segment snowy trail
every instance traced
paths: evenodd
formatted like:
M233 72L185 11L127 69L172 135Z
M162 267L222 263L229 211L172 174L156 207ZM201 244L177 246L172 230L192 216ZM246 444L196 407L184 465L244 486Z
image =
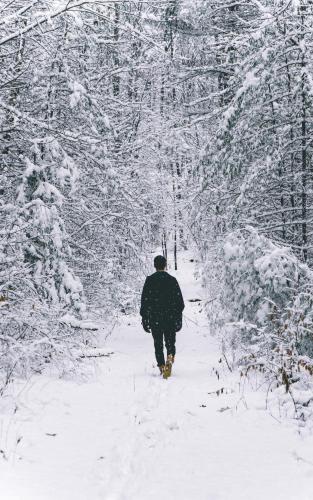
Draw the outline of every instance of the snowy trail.
M219 362L220 355L216 339L210 336L201 309L201 302L189 302L190 299L201 298L201 287L193 276L193 265L186 256L182 272L177 274L185 298L187 323L177 337L177 355L172 378L166 381L159 377L153 365L154 360L151 336L141 329L138 318L132 318L114 331L105 346L115 354L101 360L94 380L79 384L72 381L55 380L39 376L21 393L18 411L9 418L3 412L0 430L0 447L9 459L0 461L0 500L158 500L163 497L169 500L313 500L313 439L299 437L295 428L279 424L265 410L265 397L263 392L246 391L245 398L241 397L236 379L230 376ZM218 397L212 393L222 387L228 388L228 393Z

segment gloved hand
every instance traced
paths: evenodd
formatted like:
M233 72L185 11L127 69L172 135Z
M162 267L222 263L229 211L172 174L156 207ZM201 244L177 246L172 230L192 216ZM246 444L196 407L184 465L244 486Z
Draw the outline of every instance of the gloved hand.
M145 317L143 317L142 320L142 324L143 328L146 332L151 333L151 328L149 324L149 319Z

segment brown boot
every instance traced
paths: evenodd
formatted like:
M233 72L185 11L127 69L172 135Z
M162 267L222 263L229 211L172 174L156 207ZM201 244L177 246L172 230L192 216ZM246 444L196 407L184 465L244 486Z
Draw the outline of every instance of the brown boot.
M165 367L163 374L163 378L166 379L171 376L172 366L172 365L174 361L174 356L172 355L168 355Z
M163 375L164 374L165 366L166 365L159 365L160 375Z

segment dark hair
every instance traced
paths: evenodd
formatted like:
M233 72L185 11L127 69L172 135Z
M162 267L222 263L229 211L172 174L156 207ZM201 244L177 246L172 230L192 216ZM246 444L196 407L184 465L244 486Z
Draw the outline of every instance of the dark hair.
M167 262L165 257L161 255L159 255L154 258L154 266L156 269L157 270L164 270L166 266Z

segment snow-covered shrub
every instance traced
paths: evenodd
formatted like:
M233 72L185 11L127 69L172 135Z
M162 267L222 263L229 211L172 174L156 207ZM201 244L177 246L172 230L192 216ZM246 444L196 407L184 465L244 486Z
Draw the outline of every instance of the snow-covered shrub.
M83 350L89 335L84 329L75 329L65 323L62 319L60 308L50 303L40 296L33 282L29 267L23 261L16 245L16 253L11 252L14 248L8 249L5 244L0 244L0 397L7 386L15 376L29 377L33 373L41 372L51 361L60 374L71 371L77 364L80 356L76 354ZM14 240L14 234L11 234L11 244Z
M85 340L83 330L75 334L72 327L60 323L58 311L54 311L34 297L26 297L22 303L16 303L2 302L0 306L1 315L0 326L1 333L0 338L0 394L14 376L28 377L33 373L40 373L52 360L54 368L58 367L58 371L62 374L71 370L77 363L79 357L78 352L82 352Z
M299 261L289 248L278 246L249 226L244 230L230 233L226 239L223 249L223 258L224 268L220 300L221 310L220 314L224 319L223 349L228 352L236 353L237 358L235 362L244 376L253 371L260 371L266 376L271 388L283 386L285 391L291 396L293 409L300 415L304 416L303 407L307 409L306 415L310 414L311 393L313 388L313 314L312 310L313 298L313 273L307 266Z
M313 289L312 276L310 281L306 283L301 287L291 303L286 307L283 315L284 323L284 327L290 332L292 332L295 338L295 344L299 355L309 357L313 359Z
M278 246L252 228L247 228L242 231L237 231L229 234L223 247L224 267L224 286L221 299L229 321L237 322L241 321L253 324L257 327L262 327L280 315L287 304L297 292L301 283L305 283L309 274L308 268L300 262L292 253L289 248Z

